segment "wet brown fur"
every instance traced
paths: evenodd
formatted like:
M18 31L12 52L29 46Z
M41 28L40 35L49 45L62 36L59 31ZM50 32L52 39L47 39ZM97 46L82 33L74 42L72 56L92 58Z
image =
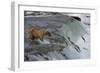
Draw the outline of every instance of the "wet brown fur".
M33 40L36 39L40 39L42 41L44 40L42 39L46 36L51 36L51 34L48 30L44 29L36 28L32 28L29 32L29 39Z

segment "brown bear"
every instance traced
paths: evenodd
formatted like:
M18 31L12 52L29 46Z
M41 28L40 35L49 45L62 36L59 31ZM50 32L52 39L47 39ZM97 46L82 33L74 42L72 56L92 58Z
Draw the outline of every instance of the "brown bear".
M47 29L37 28L33 27L35 28L32 28L29 32L29 38L31 41L35 39L41 39L39 40L43 41L43 38L46 36L51 36L51 34Z

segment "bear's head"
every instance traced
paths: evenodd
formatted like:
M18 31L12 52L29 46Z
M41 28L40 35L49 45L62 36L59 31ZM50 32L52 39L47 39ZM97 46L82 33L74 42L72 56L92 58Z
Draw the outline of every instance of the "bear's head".
M51 36L51 34L47 29L45 35L50 36Z

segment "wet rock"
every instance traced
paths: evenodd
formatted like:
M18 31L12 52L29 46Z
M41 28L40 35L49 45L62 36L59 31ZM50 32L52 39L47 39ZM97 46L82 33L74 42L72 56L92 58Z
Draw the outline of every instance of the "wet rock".
M34 50L38 50L36 51L46 54L49 52L56 51L54 50L58 51L64 48L65 46L53 44L44 44L40 45L33 45L32 49Z

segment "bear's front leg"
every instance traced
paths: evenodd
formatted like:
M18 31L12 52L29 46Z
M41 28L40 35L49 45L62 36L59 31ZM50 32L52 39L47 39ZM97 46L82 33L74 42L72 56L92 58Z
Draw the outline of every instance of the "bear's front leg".
M40 40L43 41L43 37L41 37Z

